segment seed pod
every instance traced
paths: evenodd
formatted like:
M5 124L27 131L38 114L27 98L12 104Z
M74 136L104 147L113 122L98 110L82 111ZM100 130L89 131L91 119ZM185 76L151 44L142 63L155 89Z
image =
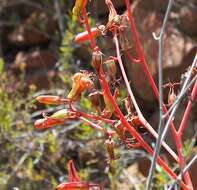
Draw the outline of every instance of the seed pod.
M104 111L109 114L109 116L110 118L113 113L114 111L114 108L112 104L111 100L107 95L106 93L103 93L103 97L105 105L105 110Z
M47 95L44 95L36 97L36 100L41 103L53 105L57 105L62 104L61 98L58 96Z
M34 126L36 129L41 129L50 128L55 126L64 124L64 120L57 120L49 118L41 118L43 119L39 119L35 121Z
M122 125L119 123L118 123L114 125L115 130L121 140L124 141L126 138L125 134L125 130L123 126L124 125Z
M99 51L95 51L94 53L93 51L92 57L92 61L91 65L98 71L103 62L103 57L101 52Z
M115 160L116 159L114 149L114 141L111 139L107 139L105 142L107 152L108 152L110 159L111 160Z
M92 104L99 114L101 112L100 103L100 92L96 91L91 93L88 95L88 96Z
M176 95L173 89L171 89L168 95L168 106L172 106L175 101L177 96Z
M105 63L107 67L109 75L113 78L115 78L117 71L116 64L114 59L110 59L106 61L105 62Z

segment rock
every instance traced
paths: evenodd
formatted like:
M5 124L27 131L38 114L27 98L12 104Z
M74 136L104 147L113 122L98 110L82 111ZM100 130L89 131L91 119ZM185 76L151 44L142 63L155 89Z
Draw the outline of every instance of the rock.
M51 39L51 37L54 33L57 28L57 24L55 19L48 16L46 13L38 11L35 11L26 19L11 33L8 36L9 43L13 45L18 47L25 46L31 46L40 45L48 43Z
M189 35L197 35L197 6L184 6L183 8L182 6L180 13L180 17L179 28L184 32Z
M55 65L57 61L57 59L54 54L55 53L48 51L50 50L35 50L33 51L28 53L20 52L16 55L15 62L10 66L12 71L14 72L17 77L21 72L24 72L27 85L35 84L38 88L39 89L43 88L47 88L49 87L49 83L50 81L55 79L57 73L54 70Z
M47 50L35 50L29 53L19 52L16 56L14 64L11 65L11 67L15 72L19 72L19 70L23 70L23 66L26 72L27 73L31 73L43 70L53 69L57 61L57 59L54 54L54 53Z
M148 9L153 10L158 12L165 11L167 7L168 3L168 1L164 0L159 0L161 1L156 0L152 0L146 1L141 0L139 1L141 5L144 9Z

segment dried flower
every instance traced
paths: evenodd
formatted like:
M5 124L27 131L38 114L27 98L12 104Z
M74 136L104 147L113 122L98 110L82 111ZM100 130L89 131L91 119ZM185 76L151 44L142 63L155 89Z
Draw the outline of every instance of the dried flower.
M80 72L81 73L76 73L73 77L73 83L72 88L67 97L69 99L72 101L77 101L80 97L82 92L93 87L94 83L93 82L90 78L90 74L89 73L85 73L84 71L84 73Z

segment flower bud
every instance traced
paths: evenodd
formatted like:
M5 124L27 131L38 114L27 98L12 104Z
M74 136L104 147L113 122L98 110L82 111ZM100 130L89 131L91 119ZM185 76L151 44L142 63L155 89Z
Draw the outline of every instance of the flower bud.
M36 100L41 103L46 104L54 105L58 105L62 103L61 98L58 96L47 95L44 95L36 97Z
M49 118L41 118L43 119L39 119L35 121L34 125L36 129L41 129L50 128L55 126L64 124L64 121L62 120L57 120Z
M105 60L106 67L107 65L108 72L111 77L115 78L117 71L116 64L114 59L110 59L106 61Z
M76 35L74 41L78 44L80 44L90 40L90 37L88 31L86 31L81 33L80 33ZM101 33L102 35L101 30L105 28L105 27L104 25L100 25L100 26L92 28L91 29L91 33L93 37L97 37L101 35Z
M92 66L98 71L103 62L103 57L101 52L99 51L95 51L94 53L93 51L92 58Z

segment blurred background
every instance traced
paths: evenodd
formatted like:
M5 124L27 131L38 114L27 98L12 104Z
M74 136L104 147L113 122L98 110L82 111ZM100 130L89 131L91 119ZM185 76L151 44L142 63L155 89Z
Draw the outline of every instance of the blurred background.
M73 40L75 35L85 30L72 15L74 1L68 0L0 0L0 189L5 190L17 187L21 190L52 190L61 182L67 180L67 173L66 164L69 159L73 159L82 179L102 183L107 189L118 190L143 189L149 166L149 157L143 150L137 149L130 150L119 147L116 151L123 156L108 167L103 134L93 130L86 124L79 121L71 121L53 129L38 131L34 129L33 122L37 119L42 117L42 111L50 113L62 108L44 106L35 102L35 97L44 94L66 96L72 85L71 77L75 72L85 69L93 71L91 67L91 51L88 43L77 45ZM180 82L182 76L192 62L197 49L197 0L184 1L180 0L175 0L165 37L164 64L164 82ZM158 77L157 73L158 45L152 36L152 32L159 33L168 1L164 0L151 0L147 1L135 0L132 5L135 20L144 49L149 68L156 82ZM158 124L158 105L145 78L141 67L136 64L132 64L125 59L123 53L123 59L132 88L142 111L147 119L156 130ZM194 102L189 124L184 136L185 144L185 156L189 157L197 152L196 143L197 111L197 103ZM108 10L103 0L91 0L87 7L90 14L90 22L92 26L99 24L106 24L108 19ZM114 55L114 46L110 38L102 37L97 40L101 48L105 54ZM156 177L155 189L161 189L170 180L160 168ZM82 110L91 111L92 106L87 97L83 96L79 104ZM119 14L124 14L126 9L123 0L116 1L112 0ZM175 125L179 125L188 97L186 97L176 116ZM194 184L196 183L197 165L190 170ZM174 148L174 143L169 132L166 141ZM169 89L164 89L166 102ZM147 135L146 140L152 143L153 139ZM165 154L166 162L170 162ZM179 86L174 91L178 92ZM127 34L132 36L131 31Z

